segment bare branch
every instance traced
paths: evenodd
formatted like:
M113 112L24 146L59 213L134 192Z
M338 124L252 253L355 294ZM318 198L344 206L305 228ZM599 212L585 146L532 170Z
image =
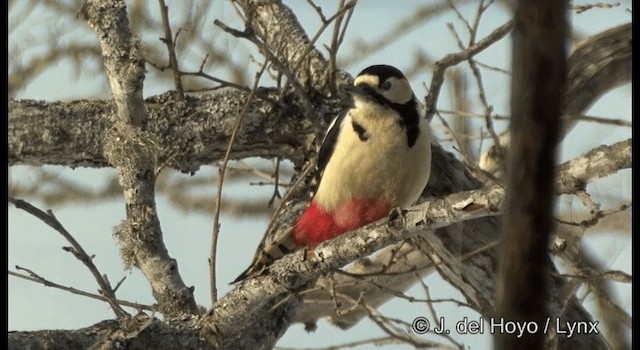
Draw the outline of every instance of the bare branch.
M21 164L36 165L50 164L70 166L101 167L109 166L104 154L103 144L107 131L113 127L114 114L109 101L50 102L25 100L9 100L9 165ZM249 92L228 88L223 88L211 93L190 94L183 99L170 92L147 99L145 107L149 115L147 130L153 134L159 164L186 172L194 172L202 165L221 160L227 145L218 141L230 139L233 127L227 120L235 120L240 113ZM257 99L252 103L243 129L231 157L236 159L254 156L263 157L281 156L297 163L303 160L308 151L315 149L316 128L293 106L286 106L279 102L291 98L289 94L281 98L277 90L263 88L259 90L270 100Z
M310 41L291 9L281 2L258 2L246 0L237 0L236 2L242 9L247 18L247 22L261 42L267 44L272 55L272 63L281 65L278 69L291 74L292 82L304 88L311 88L318 91L325 91L327 84L325 73L328 69L326 60L316 48L309 49ZM280 40L286 36L287 40Z
M499 27L486 37L477 43L465 50L457 53L447 55L442 59L437 62L433 73L433 77L429 88L429 92L425 99L426 115L427 119L431 119L436 111L436 104L440 90L444 82L444 76L445 72L449 67L454 66L472 57L504 37L513 27L513 22L507 22L507 23Z
M218 300L216 282L216 266L217 244L220 226L219 221L220 213L220 209L225 172L229 161L230 155L239 131L243 125L244 119L254 98L254 93L257 89L261 78L269 63L267 59L263 64L261 69L256 75L254 85L238 118L227 147L222 164L219 169L218 183L212 235L212 240L209 259L211 300L213 305Z
M8 332L8 348L13 349L110 349L121 347L123 343L133 349L156 349L175 350L194 349L213 350L214 348L198 337L193 335L193 321L186 320L180 325L159 320L141 313L135 317L121 320L109 320L100 322L90 327L74 330L44 330L32 332ZM52 344L52 339L55 339L55 344Z
M197 307L193 295L193 288L188 288L184 283L178 271L177 262L170 257L162 238L162 233L155 203L155 189L157 161L155 141L153 135L148 132L147 124L149 116L146 112L142 92L142 88L145 75L144 60L140 51L140 42L130 34L125 4L121 1L109 0L98 0L85 2L81 11L88 24L97 32L104 59L104 63L111 85L117 111L114 126L105 133L104 143L105 158L118 169L120 183L123 188L128 218L117 227L114 234L120 243L121 254L126 265L138 267L145 275L151 286L160 310L168 316L183 313L197 313Z
M564 115L580 115L596 101L598 97L615 87L631 81L631 23L611 29L587 39L574 50L568 61L568 80L566 104L564 108ZM563 129L566 134L575 126L575 122L567 121Z
M599 3L582 5L571 5L571 9L575 11L578 14L597 8L603 9L612 8L620 6L620 3L614 3L608 4L600 2Z
M133 308L137 310L155 311L157 309L152 305L148 305L122 300L115 298L111 299L104 296L105 295L91 293L66 286L53 282L39 275L28 269L23 268L19 266L15 266L17 270L23 270L30 275L25 275L9 270L8 274L15 277L42 284L46 287L50 287L66 291L75 294L109 303L114 302L119 305Z
M575 116L581 114L594 103L600 97L616 86L629 82L631 78L631 24L625 24L591 37L580 44L573 52L568 60L568 73L566 95L564 100L562 134L563 138L575 126L578 120L593 118L576 118ZM496 147L494 144L482 157L488 158L497 158ZM500 164L498 159L486 163Z
M613 348L631 348L624 334L624 327L632 328L631 316L615 302L615 298L608 277L621 278L627 283L631 283L631 276L625 273L618 271L606 271L602 263L598 262L588 249L580 244L580 240L575 240L559 255L571 276L568 280L575 283L577 287L585 285L588 293L593 293L597 307L596 311L598 315L597 319L601 322L601 328L606 335L608 340Z
M435 4L425 5L415 10L408 16L398 21L398 25L393 28L383 35L373 38L367 38L374 41L358 42L357 44L358 50L354 50L354 52L351 56L341 57L339 61L341 65L348 66L360 61L364 57L372 55L388 46L388 44L400 37L407 35L410 31L414 30L426 22L435 18L450 7L443 1Z
M100 291L109 303L115 314L118 318L129 316L127 312L121 308L115 300L116 298L115 293L107 279L99 271L93 262L92 256L89 256L76 239L70 234L53 214L51 210L46 213L27 202L23 200L9 197L9 202L15 205L16 208L26 211L39 219L62 235L74 248L64 249L70 252L88 268L100 287Z
M589 151L583 155L565 163L558 168L558 176L556 180L556 188L562 192L559 193L573 193L578 190L584 190L587 183L606 176L617 170L631 168L631 144L632 140L630 139L609 146L601 146Z
M179 66L176 51L176 47L172 33L171 26L169 22L168 7L163 0L159 0L159 3L163 26L165 33L165 37L161 39L167 47L169 58L169 66L173 72L174 78L175 87L179 94L183 94L183 89ZM177 39L179 31L176 35L175 39Z

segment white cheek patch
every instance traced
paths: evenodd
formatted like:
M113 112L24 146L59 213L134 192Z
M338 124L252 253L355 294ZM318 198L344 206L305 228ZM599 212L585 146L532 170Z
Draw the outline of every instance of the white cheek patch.
M400 104L404 104L410 101L413 97L413 93L410 85L408 81L404 79L390 78L392 85L391 90L383 92L383 95L391 102Z

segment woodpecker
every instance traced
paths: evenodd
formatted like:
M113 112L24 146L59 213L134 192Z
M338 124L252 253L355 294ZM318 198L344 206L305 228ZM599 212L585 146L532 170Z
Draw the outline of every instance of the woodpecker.
M330 126L319 149L317 163L318 185L310 204L293 227L283 235L259 250L251 266L240 275L233 283L261 274L273 261L292 251L305 247L312 248L345 232L356 229L387 216L394 207L410 207L418 198L426 186L430 174L431 152L428 124L420 112L419 104L406 77L397 68L387 65L373 65L358 74L352 86L347 86L343 89L352 96L352 106L334 119Z

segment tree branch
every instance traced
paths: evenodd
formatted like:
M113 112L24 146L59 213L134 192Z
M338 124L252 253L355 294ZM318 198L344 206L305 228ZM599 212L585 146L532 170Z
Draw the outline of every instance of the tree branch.
M194 322L185 319L182 324L173 324L149 317L144 314L140 314L134 318L119 321L113 320L102 321L92 326L76 330L45 330L30 332L8 332L8 349L58 350L79 349L103 350L120 348L126 344L127 349L152 349L175 350L194 349L213 350L214 348L198 337L193 335Z
M108 298L100 294L91 293L67 286L61 285L36 274L32 271L15 265L16 270L22 270L30 274L28 275L22 274L9 270L8 275L12 276L33 282L42 284L46 287L54 288L66 291L75 294L109 303L113 301L118 305L130 307L139 311L144 310L151 311L155 311L154 306L137 303L132 302L115 298L111 300Z
M602 33L590 37L579 45L573 52L568 60L567 100L565 100L564 115L568 116L563 129L565 135L575 126L577 121L570 116L582 114L605 93L616 87L629 82L631 78L632 32L632 27L630 23L607 30Z
M235 0L239 4L246 16L247 24L267 47L275 57L271 62L277 65L281 65L278 70L291 73L291 78L295 79L295 85L313 89L319 92L325 91L329 88L327 79L328 63L320 52L312 46L308 37L291 9L278 0L265 2L248 0Z
M124 1L110 0L97 0L84 3L81 12L89 25L97 32L117 112L112 126L104 135L104 152L106 160L118 169L120 183L123 189L127 218L116 227L114 234L118 241L125 265L137 267L143 272L150 284L159 308L167 317L185 313L197 313L197 307L193 295L193 289L185 285L178 271L177 262L170 257L164 242L155 204L155 188L157 165L156 149L153 134L147 131L148 118L142 96L142 88L145 75L144 60L140 51L140 42L131 35Z
M437 108L437 102L441 88L444 82L444 75L447 69L460 63L474 56L501 39L511 30L514 22L510 21L497 28L490 34L467 49L457 53L449 54L437 62L433 73L433 77L429 88L429 92L425 99L426 115L427 119L431 119L435 113Z
M15 199L9 196L9 202L13 204L16 208L21 209L35 216L62 235L72 246L63 249L70 252L87 267L100 287L100 291L108 302L113 310L117 317L125 317L130 315L122 309L116 301L115 291L112 287L105 275L101 274L93 262L93 257L88 255L84 249L80 244L65 228L62 224L55 216L51 210L45 212L25 201L20 199Z
M97 100L84 100L68 102L52 102L9 99L9 165L60 165L72 167L103 167L110 166L104 155L104 140L108 130L112 128L115 117L109 101ZM182 100L174 91L148 98L144 103L148 114L147 131L153 134L158 164L185 172L195 172L202 166L222 159L234 125L228 120L237 120L250 92L231 88L223 88L212 92L187 94ZM249 106L244 127L238 135L238 139L231 154L232 160L256 156L266 158L281 156L298 164L303 161L310 150L315 149L316 128L291 101L292 95L280 96L276 89L259 88L259 96ZM327 114L335 109L329 99Z

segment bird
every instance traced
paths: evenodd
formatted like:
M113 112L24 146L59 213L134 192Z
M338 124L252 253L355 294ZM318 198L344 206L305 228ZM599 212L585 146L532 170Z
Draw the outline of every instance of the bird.
M351 96L351 104L331 122L318 151L316 165L317 185L309 205L294 225L281 236L258 250L251 265L234 280L231 284L262 274L272 262L300 248L313 248L325 241L383 218L395 208L406 208L415 203L427 185L431 168L431 145L428 123L421 112L420 105L407 78L400 70L392 66L380 64L367 67L358 74L351 85L346 85L341 88Z

